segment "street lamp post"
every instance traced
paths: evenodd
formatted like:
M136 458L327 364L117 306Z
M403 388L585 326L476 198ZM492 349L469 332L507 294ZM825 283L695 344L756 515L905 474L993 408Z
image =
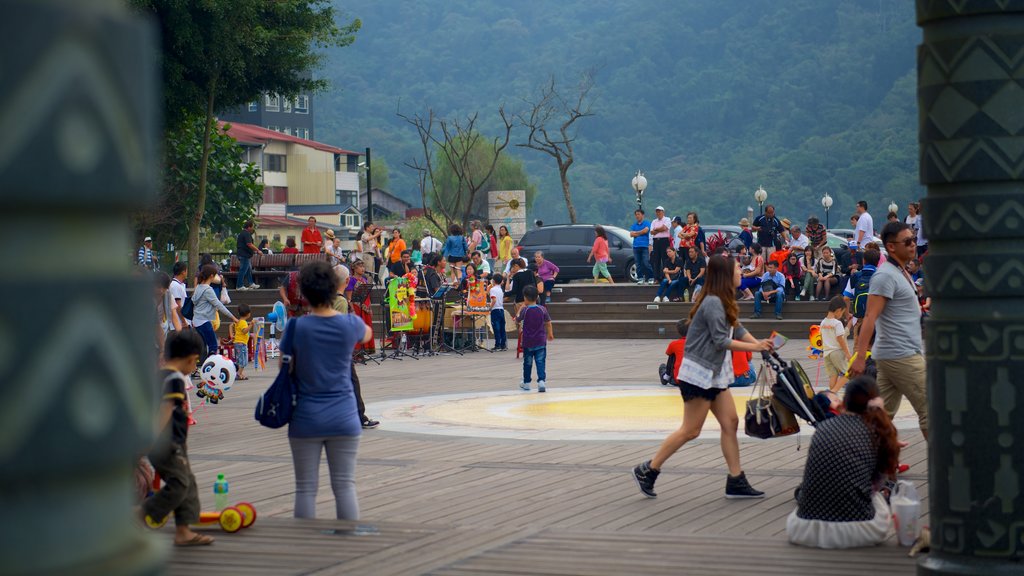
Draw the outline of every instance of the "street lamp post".
M642 196L647 186L647 180L641 171L639 169L636 174L632 179L631 184L636 194L637 209L642 211Z
M763 205L767 198L768 194L766 190L760 185L754 193L754 199L758 202L759 206L759 213L763 215Z
M826 213L826 231L829 227L829 210L833 203L833 199L826 192L822 198L821 203Z

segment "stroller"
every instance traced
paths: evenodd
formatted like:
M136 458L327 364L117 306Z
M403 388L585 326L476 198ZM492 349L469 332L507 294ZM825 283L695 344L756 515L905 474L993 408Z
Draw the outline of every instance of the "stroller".
M777 375L776 381L771 387L772 397L795 415L812 426L816 426L821 421L830 416L814 399L815 395L809 379L806 373L798 362L794 360L791 364L787 364L775 351L761 353L765 362Z

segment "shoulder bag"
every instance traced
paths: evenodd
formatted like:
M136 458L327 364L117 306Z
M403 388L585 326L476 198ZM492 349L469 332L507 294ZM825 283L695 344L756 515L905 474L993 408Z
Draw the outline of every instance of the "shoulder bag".
M289 342L287 349L282 345L281 350L281 364L279 372L273 383L259 399L255 409L255 418L261 425L274 429L282 427L289 423L296 403L298 386L294 368L295 358L293 347L294 337ZM287 322L285 332L295 330L297 326L297 319L292 319Z

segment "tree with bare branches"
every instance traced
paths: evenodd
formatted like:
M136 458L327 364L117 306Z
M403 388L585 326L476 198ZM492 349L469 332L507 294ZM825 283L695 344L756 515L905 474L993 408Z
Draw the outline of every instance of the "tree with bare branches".
M422 146L423 157L404 163L417 172L422 205L425 217L436 226L446 231L454 222L466 227L479 194L491 178L510 139L513 123L502 106L497 110L505 133L492 139L485 138L476 128L478 112L464 118L446 119L438 116L429 108L425 116L420 114L406 115L399 110L397 115L416 129ZM439 178L442 171L453 175L443 185Z
M527 106L527 112L514 115L517 123L528 130L527 140L515 146L533 149L550 155L557 163L563 193L571 223L577 223L576 213L572 200L568 171L576 159L573 144L577 137L577 120L593 115L590 92L594 85L593 71L588 71L583 75L571 100L562 95L557 89L555 77L551 76L547 84L541 88L539 97L535 100L523 99Z

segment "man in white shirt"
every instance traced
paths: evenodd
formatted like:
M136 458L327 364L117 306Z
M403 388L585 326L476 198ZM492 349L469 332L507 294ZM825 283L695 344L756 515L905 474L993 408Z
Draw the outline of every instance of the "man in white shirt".
M868 206L865 200L858 201L856 210L858 215L858 219L856 225L854 242L856 243L856 248L858 252L862 252L864 244L873 241L874 233L872 216L868 213Z
M802 252L804 248L808 247L810 242L808 236L801 233L801 230L799 226L793 226L790 230L791 234L788 246L790 250L797 250Z
M185 282L188 272L188 267L186 262L180 261L174 264L172 271L173 274L170 286L168 290L176 305L174 313L178 315L182 326L190 325L190 321L179 315L180 311L185 299L187 298L187 292Z
M441 241L436 238L434 238L429 230L428 230L423 233L423 237L420 243L420 250L422 255L437 253L441 253L442 245Z
M652 240L651 251L651 265L657 280L662 280L664 265L667 259L667 250L671 245L671 237L672 223L670 219L665 216L665 211L662 206L658 206L655 210L656 217L651 223L651 236Z

